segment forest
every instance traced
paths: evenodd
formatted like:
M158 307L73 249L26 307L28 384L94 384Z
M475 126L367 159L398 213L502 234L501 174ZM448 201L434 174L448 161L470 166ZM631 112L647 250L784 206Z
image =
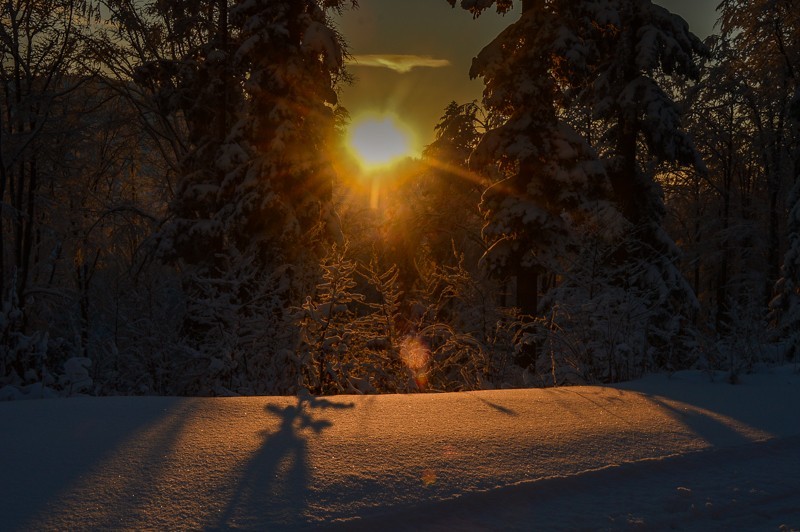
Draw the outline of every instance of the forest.
M479 52L466 76L483 80L483 98L447 105L423 154L398 163L383 185L378 209L358 165L344 145L350 117L337 95L350 81L347 41L334 22L358 9L356 0L9 0L0 11L0 400L25 396L116 395L289 395L305 389L316 395L426 392L609 383L689 368L727 371L731 383L758 365L797 359L800 346L800 2L793 0L720 0L716 33L701 42L684 20L649 0L437 0L480 16L490 9L507 14L508 26Z

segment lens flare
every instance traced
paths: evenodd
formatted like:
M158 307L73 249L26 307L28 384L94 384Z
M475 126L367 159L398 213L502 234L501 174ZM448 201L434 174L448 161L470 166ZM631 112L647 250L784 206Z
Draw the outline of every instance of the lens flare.
M425 487L428 487L436 483L437 479L437 475L435 471L431 469L426 469L422 474L422 481Z
M428 384L428 377L427 372L430 360L430 350L423 340L415 336L408 336L400 342L400 356L401 360L411 372L417 385L420 390L426 389Z

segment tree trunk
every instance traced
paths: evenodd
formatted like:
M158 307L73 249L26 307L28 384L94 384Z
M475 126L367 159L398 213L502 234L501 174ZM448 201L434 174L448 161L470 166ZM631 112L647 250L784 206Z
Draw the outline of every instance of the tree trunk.
M609 176L615 197L623 215L638 228L645 220L649 213L648 191L638 173L638 145L639 129L636 117L629 115L625 108L619 107L617 114L616 162ZM621 86L626 86L638 77L636 61L636 40L631 32L626 31L619 46L624 48L623 53L625 61L622 74ZM637 23L633 20L632 25L638 27Z
M220 107L218 119L218 132L220 144L224 143L227 136L228 93L228 86L230 82L230 59L226 59L222 68L220 84ZM219 49L227 56L229 49L229 34L228 21L227 0L218 0L219 19L218 20L218 29Z
M725 188L723 194L722 233L723 233L722 246L722 256L717 274L716 283L716 305L715 326L717 333L726 333L730 324L729 319L728 294L729 260L731 252L728 231L730 224L730 180L726 178Z
M19 296L23 302L25 298L25 294L31 275L32 264L31 258L33 250L33 242L36 212L35 211L35 200L36 190L38 186L37 179L38 175L36 162L32 159L28 164L29 170L28 175L26 204L24 220L20 223L21 231L21 266L19 282Z
M517 304L522 315L521 318L525 324L532 323L538 313L539 295L539 272L531 268L520 268L517 278ZM517 355L515 361L517 365L523 368L533 367L538 357L538 345L534 344L524 345Z

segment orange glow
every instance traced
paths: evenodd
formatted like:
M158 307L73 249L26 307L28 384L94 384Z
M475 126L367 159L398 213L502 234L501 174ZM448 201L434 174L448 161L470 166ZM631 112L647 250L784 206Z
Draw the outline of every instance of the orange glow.
M437 476L436 472L430 469L426 469L422 474L422 480L423 484L427 487L433 485L437 480Z
M415 137L409 128L392 115L366 115L355 120L349 129L347 143L352 154L357 158L364 169L373 170L393 164L406 157L412 156L416 150L415 143Z
M428 347L420 338L413 336L407 336L400 344L400 357L402 361L412 373L417 386L421 390L427 389L428 379L427 371L430 360L430 351Z

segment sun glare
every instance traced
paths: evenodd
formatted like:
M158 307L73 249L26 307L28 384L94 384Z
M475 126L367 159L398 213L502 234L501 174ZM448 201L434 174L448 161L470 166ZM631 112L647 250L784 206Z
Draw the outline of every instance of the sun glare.
M383 116L369 116L356 120L350 127L348 141L350 148L365 169L374 169L391 164L404 157L412 155L413 145L411 132L393 116L387 115Z

